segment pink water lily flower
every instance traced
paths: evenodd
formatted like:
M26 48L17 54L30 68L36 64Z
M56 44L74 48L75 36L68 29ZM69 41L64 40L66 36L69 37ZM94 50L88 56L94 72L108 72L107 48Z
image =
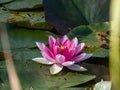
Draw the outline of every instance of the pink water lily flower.
M82 53L81 52L85 45L86 44L82 43L78 44L78 40L75 36L75 38L71 40L65 35L61 38L57 38L56 40L53 36L49 36L49 49L44 43L38 42L36 42L36 43L38 47L41 51L43 57L38 57L31 60L44 64L52 65L50 69L50 73L52 74L56 74L62 70L64 66L71 70L78 71L83 71L87 70L83 67L75 63L85 60L86 59L87 59L92 56L92 54Z

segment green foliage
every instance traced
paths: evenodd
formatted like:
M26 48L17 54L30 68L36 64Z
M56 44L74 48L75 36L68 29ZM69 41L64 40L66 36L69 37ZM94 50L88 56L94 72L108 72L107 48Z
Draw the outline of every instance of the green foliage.
M44 65L38 64L33 62L19 61L15 61L14 63L16 67L17 72L23 88L25 90L30 90L28 89L32 88L36 90L40 90L38 89L45 90L70 90L66 88L71 88L69 87L85 83L86 82L95 78L95 76L91 75L84 75L77 72L71 72L67 70L64 69L62 72L56 75L51 75L49 71L49 68L51 67ZM8 81L7 72L5 66L3 65L5 65L4 61L1 61L0 64L2 68L4 67L4 68L5 69L0 69L0 76L1 74L0 80L1 78L0 84L0 88L5 90L9 90L9 86Z
M12 0L0 0L0 4L8 3L9 2L14 1Z
M57 28L59 32L61 32L63 34L67 33L70 29L74 27L79 25L83 25L95 23L100 22L104 22L110 20L108 19L109 15L109 4L110 0L44 0L44 5L46 13L47 22L49 22L49 23Z
M0 21L3 22L7 23L11 23L18 26L29 28L38 29L42 29L51 30L52 28L52 26L47 24L45 21L45 19L44 12L41 10L37 11L33 12L35 11L20 12L16 11L18 12L14 11L12 11L1 8L0 11Z
M107 21L108 20L109 6L109 0L100 0L102 1L96 0L42 0L0 0L0 22L4 23L5 24L7 29L10 46L10 50L11 50L17 72L23 88L23 90L40 90L38 89L45 90L88 90L89 87L85 84L89 81L95 79L95 75L91 75L89 71L93 71L93 74L97 74L99 76L97 71L102 71L101 68L96 70L96 67L94 63L90 66L91 65L82 63L84 65L83 66L87 67L88 71L83 74L79 72L72 72L65 68L58 74L56 75L50 75L49 70L50 66L42 65L31 61L31 59L37 57L41 56L40 51L36 45L35 42L37 41L42 42L48 45L48 36L52 35L53 36L57 37L56 32L60 34L65 34L68 32L67 36L68 35L71 39L78 36L79 42L84 42L86 45L84 52L91 53L93 53L93 60L96 60L96 57L101 58L105 60L106 58L103 57L108 57L109 53L109 40L109 35L107 35L107 31L109 30L109 22L92 24L91 23ZM2 54L5 54L10 55L7 53L3 52L1 42L0 40L0 90L10 90L10 87L6 68L4 60L4 55ZM101 35L103 35L105 40L102 40ZM1 29L5 29L1 27L0 27ZM90 24L91 25L86 25L86 24ZM55 29L53 30L54 25ZM71 30L70 32L67 31ZM79 26L77 27L74 26Z
M36 29L41 29L50 30L54 27L52 26L47 23L46 24L44 11L43 9L42 0L30 0L32 1L28 0L16 0L8 3L5 3L5 4L1 2L2 3L2 7L0 9L0 22L9 23L22 27ZM16 11L13 11L14 10Z
M108 30L109 32L109 23L107 22L103 23L99 23L88 25L83 25L76 27L67 34L70 38L78 37L79 41L80 42L84 42L86 45L86 47L84 51L91 53L93 53L93 57L108 57L109 53L109 49L108 51L109 45L109 33L107 36L106 32L107 33Z
M39 51L38 53L39 50L36 45L35 42L37 41L42 42L47 44L48 42L48 36L52 35L53 36L57 36L51 33L46 31L46 32L41 30L25 29L25 28L9 27L7 28L9 41L12 52L14 57L19 60L26 60L30 59L30 60L37 55L38 57L40 53ZM2 52L1 39L0 41L0 52Z
M20 10L31 9L35 8L42 7L42 0L14 0L14 1L4 5L5 8L12 10Z
M14 60L18 60L14 62L15 64L16 70L17 72L22 85L23 89L27 90L32 89L32 88L36 90L40 88L43 90L50 89L54 89L59 90L63 89L64 90L68 88L69 86L69 90L72 86L74 86L85 83L95 78L95 76L93 75L87 75L76 72L72 72L67 69L62 69L64 70L60 73L56 75L51 75L49 71L49 68L51 67L32 62L31 59L37 57L41 56L39 50L35 44L36 40L37 41L43 42L47 44L48 42L48 35L57 36L53 34L48 32L37 30L28 30L23 28L9 27L7 28L9 41L11 47L12 55L14 59ZM10 90L9 82L5 65L3 58L1 58L0 65L1 65L0 70L0 76L1 74L0 81L0 89L3 90ZM2 51L2 47L0 43L0 52L3 53ZM3 57L2 55L1 57ZM3 68L4 66L4 70ZM5 76L2 76L3 75Z

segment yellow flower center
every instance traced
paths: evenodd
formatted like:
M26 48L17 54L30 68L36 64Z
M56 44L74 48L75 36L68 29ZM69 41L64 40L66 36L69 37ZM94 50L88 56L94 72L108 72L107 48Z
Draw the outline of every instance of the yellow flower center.
M58 46L58 48L61 50L63 50L67 47L65 46Z
M69 52L73 49L71 48L69 48L65 46L58 46L59 50L61 50L61 51L65 49L66 48L67 48Z

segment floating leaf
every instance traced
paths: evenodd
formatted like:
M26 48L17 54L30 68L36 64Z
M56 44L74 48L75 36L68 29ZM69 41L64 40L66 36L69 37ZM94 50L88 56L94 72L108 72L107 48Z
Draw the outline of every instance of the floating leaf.
M93 53L93 57L104 57L102 58L107 57L108 57L109 53L109 50L107 49L102 48L98 47L88 47L90 48L86 48L83 50L84 52Z
M8 76L6 69L6 66L5 65L1 60L0 65L0 90L12 90L10 88Z
M108 35L105 37L104 35L104 40L101 39L102 37L99 36L98 33L106 33L109 29L109 23L107 22L103 23L99 23L88 25L83 25L76 27L68 33L68 35L70 38L77 37L78 37L79 41L80 42L84 42L86 44L86 48L83 50L89 52L89 53L93 53L93 57L108 57L109 53L109 52L108 48L106 50L106 46L107 44L107 48L109 46L109 42L106 41L109 40L109 35ZM105 44L105 48L104 46Z
M40 53L38 48L37 47L35 42L37 41L42 42L46 44L48 43L48 36L53 35L51 36L56 36L56 35L46 31L36 30L32 30L28 29L30 30L27 29L14 27L15 28L10 27L12 28L8 27L7 29L8 33L8 36L10 47L12 54L15 58L15 59L22 60L27 60L35 57L40 56ZM0 42L0 52L4 52L1 50L3 50L2 48L1 39ZM1 29L3 29L2 27Z
M42 42L47 44L48 42L48 36L52 35L55 36L55 35L49 32L45 31L38 30L34 30L30 29L32 30L28 29L30 30L27 29L14 27L14 28L11 27L10 29L8 26L7 30L8 32L8 36L11 48L12 49L27 48L31 48L36 47L35 42L38 41ZM1 51L1 47L0 45L0 49Z
M83 25L99 22L103 22L108 21L109 15L109 2L110 4L109 0L100 0L102 1L96 0L43 0L44 4L44 6L46 14L46 18L47 22L56 27L58 31L62 33L63 34L67 33L72 28L79 25Z
M31 9L35 8L42 7L42 0L16 0L13 2L9 3L3 6L6 8L12 10L22 10Z
M22 61L31 60L33 58L42 56L41 55L40 50L37 48L33 49L25 48L21 48L17 49L11 50L12 54L13 55L15 60L21 60ZM34 44L36 45L35 42Z
M91 80L95 78L95 76L93 75L87 75L81 74L77 72L72 72L64 70L58 74L56 75L51 75L49 71L49 68L51 67L44 65L39 64L32 62L17 61L15 62L16 70L17 72L22 85L23 89L28 90L31 88L34 90L40 90L38 89L45 90L63 90L61 89L66 90L64 89L66 88L77 85L82 84ZM6 74L4 73L6 72L7 74L6 69L1 70L0 68L1 76L2 78L1 79L4 83L4 85L8 84L9 86L8 82L8 78L2 75ZM5 87L2 86L0 86L0 88L5 88ZM2 64L4 64L4 62L0 62ZM69 89L65 89L67 90L69 90ZM4 90L2 89L0 89L2 90ZM7 88L9 87L6 87ZM4 89L5 90L7 90L5 89Z
M76 88L70 87L72 88L68 88L60 89L61 90L89 90L89 88L78 88L80 87Z
M12 1L14 0L0 0L0 4L7 3Z
M28 28L38 29L42 29L51 30L53 27L45 22L44 12L39 10L40 11L31 12L27 11L29 12L18 12L6 10L1 8L0 11L0 21L2 22L15 24L15 25Z

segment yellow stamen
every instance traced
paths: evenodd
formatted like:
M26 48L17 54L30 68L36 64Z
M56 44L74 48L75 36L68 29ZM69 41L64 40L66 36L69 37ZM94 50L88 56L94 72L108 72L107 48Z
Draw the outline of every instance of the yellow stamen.
M67 49L69 50L69 52L73 49L71 48Z
M69 48L65 46L59 46L57 47L61 50L64 50L66 47L69 51L69 53L72 49L73 48Z
M63 50L67 47L63 46L59 46L57 47L61 50Z

